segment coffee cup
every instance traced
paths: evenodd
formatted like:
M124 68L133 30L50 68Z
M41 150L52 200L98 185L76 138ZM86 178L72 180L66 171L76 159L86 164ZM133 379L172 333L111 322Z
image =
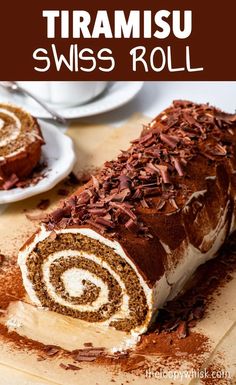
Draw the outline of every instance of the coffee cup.
M99 95L104 91L107 86L108 82L102 81L18 81L18 84L22 86L36 96L42 99L47 102L58 105L67 107L71 106L80 105L88 102L93 99Z

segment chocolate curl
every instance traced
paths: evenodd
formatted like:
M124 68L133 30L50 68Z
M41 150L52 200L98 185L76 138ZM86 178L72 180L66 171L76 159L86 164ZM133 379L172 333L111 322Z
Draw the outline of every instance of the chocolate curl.
M98 191L100 186L99 183L98 179L94 176L92 174L91 179L92 177L93 186L96 191Z
M141 144L143 144L150 140L152 138L153 134L152 132L151 132L143 136L141 136L141 138L137 141ZM133 143L132 141L131 143Z
M168 171L168 167L165 165L155 165L158 170L159 170L164 183L167 184L171 183L170 182L170 177Z
M129 207L128 207L124 204L120 203L110 202L110 206L119 209L128 216L135 221L137 220L137 218L133 211L131 211Z
M82 204L82 205L87 203L91 200L90 199L93 195L93 193L88 189L84 191L78 196L77 204Z
M55 210L49 215L50 220L51 220L55 223L56 223L60 222L63 217L67 214L70 214L63 208L59 208Z
M8 190L15 186L19 180L20 179L16 176L18 175L13 174L8 178L10 179L6 180L2 187L4 190Z
M177 145L180 139L178 137L171 135L169 135L161 133L160 135L160 139L165 143L172 148L175 148Z
M142 207L145 208L149 208L149 206L146 200L143 198L140 202Z
M172 157L171 160L173 161L174 165L175 168L178 173L179 176L184 176L184 173L180 162L178 158Z
M113 229L115 227L114 223L110 221L105 219L102 217L97 217L95 221L95 222L100 224L105 227Z
M93 215L98 216L102 216L106 215L107 211L105 208L97 208L96 207L89 209L88 212Z
M164 183L169 184L170 182L170 177L168 171L168 167L166 165L162 165L150 163L148 163L147 166L149 169L154 171L160 174L162 178Z
M120 185L119 186L119 190L121 191L125 189L131 190L130 189L131 183L132 183L131 179L127 176L123 174L121 174L119 178Z
M194 126L196 122L196 119L188 112L184 112L183 115L183 117L187 123L191 126Z
M227 154L227 150L226 150L225 146L221 146L220 144L216 144L214 147L210 148L210 152L211 151L213 155L220 156L225 156Z
M115 194L111 197L112 198L108 200L112 201L123 202L126 198L130 196L131 192L129 188L127 188L123 189L120 193Z
M134 233L138 233L139 229L138 224L137 226L137 222L136 222L131 218L125 223L125 227L130 231Z
M162 209L162 207L163 209L166 204L166 201L161 199L156 206L156 209L159 211L163 210Z
M169 201L169 202L173 208L175 208L177 211L179 209L178 204L177 206L176 202L174 198L170 198Z

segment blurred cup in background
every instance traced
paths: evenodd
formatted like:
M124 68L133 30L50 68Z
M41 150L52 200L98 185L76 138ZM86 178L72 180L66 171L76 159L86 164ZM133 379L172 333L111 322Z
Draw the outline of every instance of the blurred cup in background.
M72 106L83 104L91 100L96 97L104 91L107 86L108 82L102 81L18 81L17 83L26 89L31 92L36 96L50 103L59 105L67 107Z

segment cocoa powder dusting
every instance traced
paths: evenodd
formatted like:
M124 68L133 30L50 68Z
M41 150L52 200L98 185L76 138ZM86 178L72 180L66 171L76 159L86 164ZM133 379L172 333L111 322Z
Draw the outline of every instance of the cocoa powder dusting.
M8 268L0 269L0 309L3 310L7 309L7 308L12 301L20 300L24 300L23 299L26 293L23 284L20 270L18 266L13 265L9 265L9 267Z
M189 333L188 337L180 339L176 331L171 333L167 332L163 332L157 336L153 333L148 334L142 337L141 342L137 348L137 352L144 354L161 354L167 357L169 356L173 359L179 359L180 356L185 357L198 356L208 351L209 347L207 337L201 334L193 332L193 331Z

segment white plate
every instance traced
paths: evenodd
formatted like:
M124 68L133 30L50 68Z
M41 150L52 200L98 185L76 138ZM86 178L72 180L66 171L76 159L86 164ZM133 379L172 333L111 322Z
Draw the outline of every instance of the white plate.
M44 178L35 185L22 188L15 188L8 190L0 190L0 204L1 204L19 201L44 192L51 189L68 175L72 170L76 160L72 140L67 136L60 132L58 128L48 123L40 122L41 129L46 143L42 148L42 153L41 160L46 162L47 165L44 171Z
M51 104L49 105L59 112L64 118L69 119L85 117L95 115L109 111L119 107L127 103L139 92L143 85L143 82L129 82L111 82L103 93L96 98L84 105L69 107L60 107ZM27 110L36 117L41 118L50 118L50 115L31 99L22 95L14 93L9 94L7 91L0 87L0 98L1 102L7 102L19 105Z

